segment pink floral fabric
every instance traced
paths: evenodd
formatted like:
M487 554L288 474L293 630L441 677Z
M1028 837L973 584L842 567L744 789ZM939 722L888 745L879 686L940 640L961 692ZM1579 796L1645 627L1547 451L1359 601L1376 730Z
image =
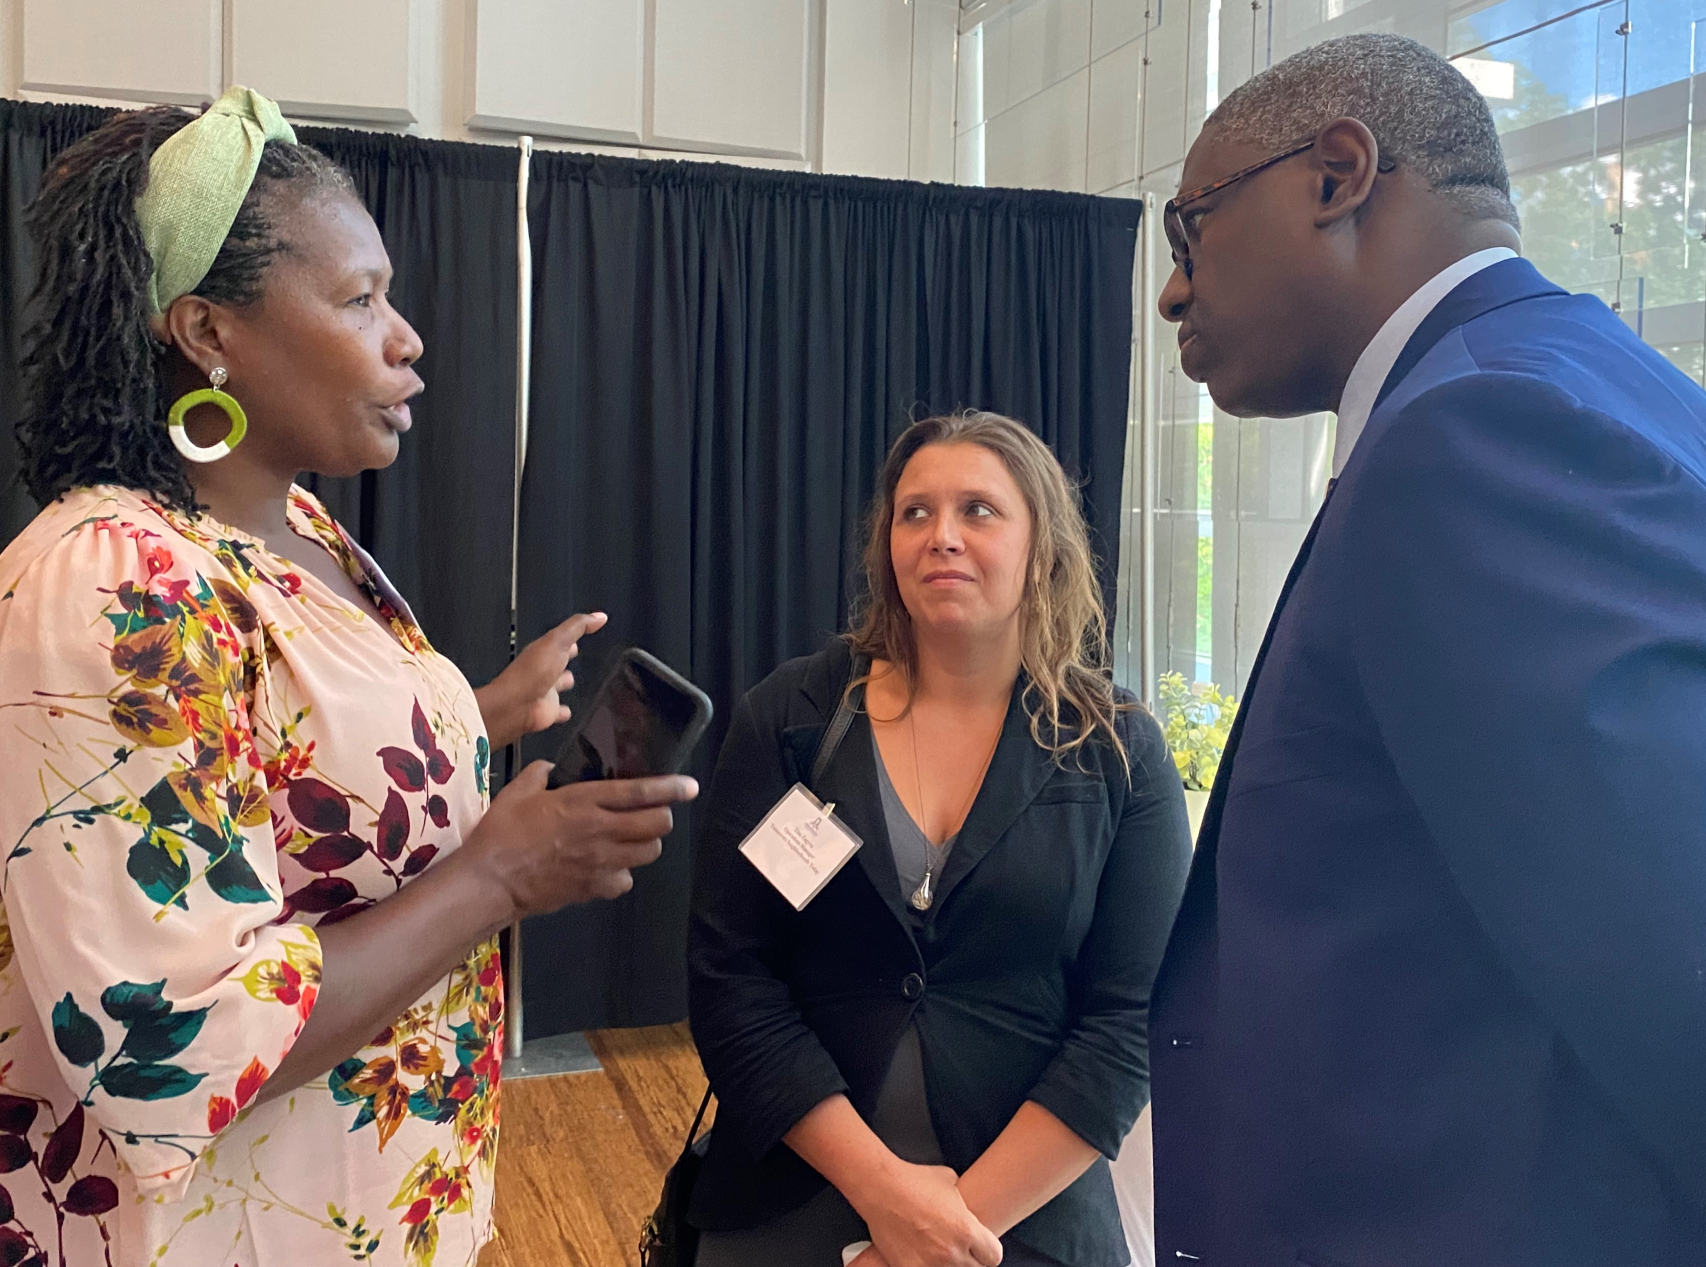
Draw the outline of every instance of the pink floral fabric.
M397 594L312 495L291 491L292 530L328 549L375 604L378 620L236 530L169 511L126 489L77 489L43 511L0 559L0 1267L273 1267L342 1262L471 1267L490 1233L502 1039L502 986L495 944L486 944L329 1076L261 1105L256 1096L313 1011L322 967L318 929L381 901L459 845L487 807L489 747L469 684L431 647Z

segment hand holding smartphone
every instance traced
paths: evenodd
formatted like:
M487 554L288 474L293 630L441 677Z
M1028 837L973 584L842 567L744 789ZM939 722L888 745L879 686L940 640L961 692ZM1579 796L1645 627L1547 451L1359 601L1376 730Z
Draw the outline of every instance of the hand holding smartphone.
M589 708L577 716L559 752L548 783L552 789L580 782L679 773L711 719L714 708L708 696L691 682L643 650L634 647L624 652L601 686Z

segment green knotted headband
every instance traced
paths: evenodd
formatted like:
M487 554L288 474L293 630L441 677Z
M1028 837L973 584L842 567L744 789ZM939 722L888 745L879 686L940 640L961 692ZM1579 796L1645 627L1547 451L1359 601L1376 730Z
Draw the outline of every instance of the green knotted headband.
M273 101L245 87L232 87L197 120L187 125L162 144L151 157L148 183L137 205L138 218L153 265L150 292L152 312L161 314L175 299L194 290L207 275L254 180L267 141L296 142L296 135Z

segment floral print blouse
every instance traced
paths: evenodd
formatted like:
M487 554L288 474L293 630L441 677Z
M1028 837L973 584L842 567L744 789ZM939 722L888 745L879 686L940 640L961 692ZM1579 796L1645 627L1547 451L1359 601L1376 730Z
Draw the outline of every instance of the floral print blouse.
M373 601L380 621L236 530L169 511L128 489L76 489L48 507L0 557L0 1231L0 1267L278 1267L346 1262L471 1267L490 1232L502 1033L502 986L495 943L487 943L329 1076L261 1104L256 1095L313 1010L322 962L316 930L389 896L462 841L486 807L489 747L469 684L429 643L381 572L310 494L293 488L288 518L296 534L322 543Z

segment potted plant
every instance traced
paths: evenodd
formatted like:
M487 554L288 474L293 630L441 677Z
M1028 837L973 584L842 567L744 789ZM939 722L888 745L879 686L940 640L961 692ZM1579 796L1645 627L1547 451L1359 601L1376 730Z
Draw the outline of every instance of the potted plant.
M1165 736L1183 782L1193 837L1200 830L1201 822L1238 705L1236 699L1224 694L1212 683L1188 683L1179 672L1162 674L1159 685Z

